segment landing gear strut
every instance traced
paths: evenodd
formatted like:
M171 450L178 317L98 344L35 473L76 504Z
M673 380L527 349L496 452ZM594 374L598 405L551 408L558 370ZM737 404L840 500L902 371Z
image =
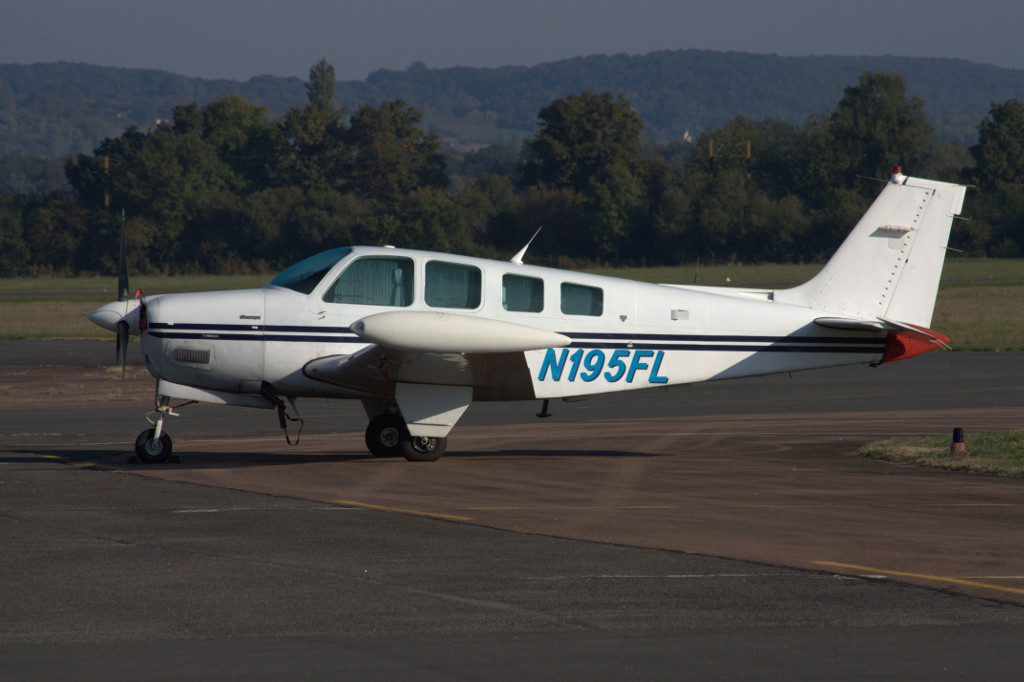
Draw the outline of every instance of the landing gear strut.
M135 454L141 462L149 464L158 464L167 461L172 452L172 441L169 435L163 432L163 425L166 415L179 416L170 406L170 397L158 395L156 401L156 410L157 416L155 420L150 420L154 428L144 430L138 436L135 443Z
M365 436L366 446L375 457L390 457L401 456L410 461L436 461L444 454L446 447L446 438L420 437L411 436L403 418L399 414L385 413L372 418L366 430Z

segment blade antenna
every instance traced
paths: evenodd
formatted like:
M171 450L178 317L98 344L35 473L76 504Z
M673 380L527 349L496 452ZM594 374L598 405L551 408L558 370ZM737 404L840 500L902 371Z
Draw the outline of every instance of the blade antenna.
M544 227L540 225L536 231L524 247L511 258L509 262L519 265L523 265L523 259L529 247L542 229Z

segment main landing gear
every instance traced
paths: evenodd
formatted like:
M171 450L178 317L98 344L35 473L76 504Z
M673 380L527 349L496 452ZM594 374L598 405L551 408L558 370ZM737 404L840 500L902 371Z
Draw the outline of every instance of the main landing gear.
M445 454L447 439L443 437L411 436L403 416L392 411L396 406L366 401L364 405L369 413L373 412L365 433L365 443L375 457L403 457L410 461L436 461ZM192 404L196 401L188 401L172 408L169 396L157 395L156 409L146 417L154 427L140 432L135 443L135 453L139 461L148 464L159 464L168 461L172 456L173 443L170 437L164 430L164 421L167 416L180 416L172 410ZM279 403L279 416L284 427L283 401ZM149 417L155 413L156 418ZM287 417L294 421L298 419Z
M375 457L392 457L401 456L410 461L436 461L445 453L447 438L415 437L410 435L404 420L399 414L385 413L371 419L365 433L366 446Z

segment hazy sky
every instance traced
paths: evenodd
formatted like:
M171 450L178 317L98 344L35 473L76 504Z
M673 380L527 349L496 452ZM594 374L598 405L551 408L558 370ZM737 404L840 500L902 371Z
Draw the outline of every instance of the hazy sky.
M361 79L378 68L401 69L418 60L431 67L529 65L576 56L697 48L791 55L886 55L959 58L1006 67L1024 68L1024 0L555 0L0 0L0 63L79 62L113 66L161 69L190 76L244 80L260 74L306 77L311 65L323 57L333 64L340 80Z

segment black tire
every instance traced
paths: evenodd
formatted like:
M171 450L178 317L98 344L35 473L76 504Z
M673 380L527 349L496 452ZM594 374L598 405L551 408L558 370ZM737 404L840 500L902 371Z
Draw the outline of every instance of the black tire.
M382 414L372 419L368 425L365 434L365 440L368 450L376 457L396 457L404 454L401 448L402 441L410 439L404 420L400 416L393 414Z
M162 433L158 440L154 439L155 433L155 429L147 429L139 434L135 443L135 451L136 455L140 461L149 464L157 464L165 462L170 457L172 450L172 440L166 433Z
M446 448L446 438L415 437L407 436L401 441L401 453L408 461L423 462L435 461L441 458L445 452Z

